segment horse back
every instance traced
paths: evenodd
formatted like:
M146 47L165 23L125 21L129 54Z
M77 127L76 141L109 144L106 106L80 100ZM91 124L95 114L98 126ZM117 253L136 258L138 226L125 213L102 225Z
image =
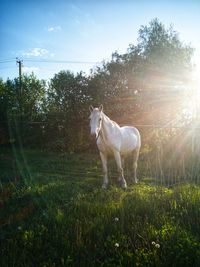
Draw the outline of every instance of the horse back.
M132 151L136 149L139 149L141 145L141 139L140 134L137 128L129 126L124 126L119 130L121 130L121 134L122 138L121 143L121 152L123 153L127 153Z

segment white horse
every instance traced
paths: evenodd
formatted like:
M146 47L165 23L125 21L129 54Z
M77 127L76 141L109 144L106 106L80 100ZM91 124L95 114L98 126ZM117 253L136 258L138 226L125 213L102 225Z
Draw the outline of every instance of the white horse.
M118 168L119 174L119 181L122 188L126 188L127 186L126 179L125 181L123 170L124 157L129 154L132 154L133 158L133 169L134 173L132 180L135 183L137 183L137 178L136 174L137 168L137 162L141 145L141 139L139 131L136 128L129 126L120 127L117 123L113 121L107 116L103 112L103 107L102 105L98 108L93 108L91 105L89 109L90 111L90 125L91 135L95 137L97 145L99 150L103 168L104 176L102 188L107 188L108 184L108 178L107 159L109 154L114 155L115 160Z

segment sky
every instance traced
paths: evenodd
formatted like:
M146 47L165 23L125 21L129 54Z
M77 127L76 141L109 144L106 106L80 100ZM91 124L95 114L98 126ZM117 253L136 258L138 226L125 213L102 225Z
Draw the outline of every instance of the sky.
M98 66L101 66L102 61L109 61L113 52L125 53L130 44L137 45L138 31L142 25L148 25L152 19L157 18L168 28L172 24L174 28L179 34L180 40L186 44L190 44L195 50L193 61L200 68L200 36L199 32L200 18L200 0L194 0L108 0L25 0L5 0L0 2L0 8L1 12L0 21L0 78L6 79L8 78L12 79L18 76L19 69L16 63L16 57L23 62L22 73L30 74L33 71L39 79L50 79L57 73L62 70L69 70L75 73L82 71L88 74Z

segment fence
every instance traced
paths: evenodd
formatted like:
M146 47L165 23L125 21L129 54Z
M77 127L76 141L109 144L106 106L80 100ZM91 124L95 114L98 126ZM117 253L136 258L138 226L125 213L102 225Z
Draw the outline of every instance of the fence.
M142 146L140 154L138 171L140 179L145 182L152 183L159 185L165 185L169 186L175 184L189 182L200 183L200 138L199 133L200 127L179 126L147 125L140 124L135 125L141 133L142 139ZM9 140L8 141L14 145L19 144L22 150L25 146L43 149L54 150L67 153L71 151L78 153L93 153L97 154L96 144L89 139L89 131L88 122L86 123L70 125L70 128L58 123L56 127L50 125L46 122L30 122L20 125L15 121L11 123L7 123ZM125 175L127 176L131 176L131 159L127 160ZM115 165L111 160L110 175L117 175Z

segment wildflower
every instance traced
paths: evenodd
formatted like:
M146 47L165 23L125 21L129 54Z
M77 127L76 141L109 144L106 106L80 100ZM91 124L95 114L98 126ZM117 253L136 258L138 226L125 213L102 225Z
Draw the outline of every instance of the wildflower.
M118 248L119 247L119 243L115 243L115 247Z
M118 216L117 218L116 216L114 219L115 222L118 222L119 220Z
M18 226L18 230L21 231L22 229L22 227L20 226Z
M160 244L159 244L154 241L153 240L151 244L156 248L160 248Z

